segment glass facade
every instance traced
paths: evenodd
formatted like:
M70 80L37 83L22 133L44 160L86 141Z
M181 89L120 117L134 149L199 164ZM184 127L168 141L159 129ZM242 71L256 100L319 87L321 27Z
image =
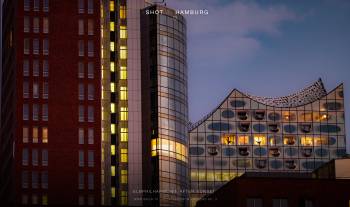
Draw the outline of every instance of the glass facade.
M190 143L189 147L190 161L191 205L194 206L196 201L207 193L211 193L233 178L247 172L309 172L332 159L342 157L345 153L344 99L343 94L343 85L339 86L327 95L320 80L313 85L294 95L275 99L251 96L234 89L230 94L215 110L190 128Z

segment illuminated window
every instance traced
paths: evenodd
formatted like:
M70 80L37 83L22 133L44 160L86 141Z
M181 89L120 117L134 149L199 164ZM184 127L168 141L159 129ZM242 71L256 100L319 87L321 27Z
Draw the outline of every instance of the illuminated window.
M128 153L127 155L128 151L127 149L121 149L120 160L123 164L124 163L128 162Z
M120 180L121 178L121 183L124 184L126 184L128 181L128 174L127 170L121 170L121 176Z
M115 155L115 145L111 145L111 155Z
M115 11L115 6L114 1L110 1L110 6L109 4L110 8L110 11Z
M116 132L115 124L111 124L111 134L115 134Z
M115 92L115 83L111 82L110 84L111 92Z
M315 137L314 140L314 144L315 146L328 145L328 139L324 137Z
M127 59L127 47L125 46L120 46L120 59Z
M115 43L114 42L110 42L110 49L111 51L115 51Z
M254 144L257 145L266 145L266 141L267 143L266 138L267 137L260 135L255 135L254 138Z
M224 134L221 138L222 144L228 145L232 145L235 144L235 135L231 134Z
M115 103L111 103L110 106L111 104L111 113L115 113Z
M122 128L119 130L121 130L121 134L120 135L122 143L123 142L127 142L128 140L128 128Z
M38 127L33 127L32 130L32 142L34 143L38 143Z
M110 22L110 31L115 31L115 26L114 22Z
M126 6L120 6L120 19L125 19L126 17Z
M286 145L294 145L296 140L295 137L291 136L288 136L284 137L283 143Z
M112 165L111 168L111 176L115 176L115 166Z
M116 191L115 187L112 187L111 190L111 194L112 198L115 198L115 191Z
M238 145L249 145L249 136L239 136L238 139Z
M121 107L120 116L120 120L123 121L127 121L128 119L128 108L126 107Z
M110 63L110 68L111 72L114 72L115 70L115 63L113 62Z
M22 135L23 133L22 139L23 143L28 143L29 139L29 131L28 127L23 127Z
M152 139L151 142L152 156L156 156L157 154L157 150L156 152L157 148L157 139Z
M127 78L127 71L125 70L120 70L120 79L122 80L126 80Z
M120 100L127 100L128 99L127 92L127 87L122 87L124 86L120 87Z
M48 143L48 128L47 127L43 127L42 130L42 143Z
M120 38L123 39L127 38L127 33L126 26L120 26Z

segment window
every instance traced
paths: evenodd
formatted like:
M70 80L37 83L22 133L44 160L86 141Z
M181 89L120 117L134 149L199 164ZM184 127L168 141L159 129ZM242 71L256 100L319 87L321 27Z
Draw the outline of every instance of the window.
M43 99L48 99L49 87L48 82L44 82L43 85Z
M49 43L48 39L44 39L43 42L43 55L48 55L49 53Z
M38 196L36 195L32 195L32 204L37 205L38 203Z
M33 149L32 152L32 164L33 166L37 166L38 164L38 150L37 149Z
M42 166L47 166L48 164L48 150L44 149L42 151Z
M79 8L78 12L80 13L84 13L84 0L80 0L78 1L79 3L78 8Z
M110 7L110 11L115 11L115 5L113 0L111 0L110 2L109 9Z
M89 195L88 198L88 204L89 206L93 206L94 204L94 199L95 201L94 196L95 195Z
M127 33L126 26L120 26L120 38L123 39L127 38Z
M313 206L313 201L308 199L306 199L301 202L303 202L303 206L306 207L313 207L314 205Z
M43 33L45 34L49 33L49 21L47 17L44 17L43 20Z
M120 16L119 14L120 18L121 19L126 19L126 6L120 6Z
M22 142L24 143L28 143L29 139L29 128L27 127L23 127L22 132Z
M39 22L39 18L38 17L34 17L33 20L33 33L39 33L40 27Z
M85 205L85 201L84 196L80 195L79 194L78 203L80 206L82 205Z
M43 69L43 77L48 77L49 75L49 67L48 60L43 60L43 67L42 65Z
M79 128L78 132L79 136L78 134L79 138L79 144L84 144L84 129L80 128Z
M28 150L29 149L25 148L23 149L22 150L22 164L23 166L27 166L28 164L29 155Z
M128 119L128 108L126 107L121 107L120 116L120 120L123 121L127 121Z
M79 172L79 180L78 178L79 182L78 185L78 189L84 189L84 172Z
M127 100L128 99L127 92L127 87L121 86L120 89L120 100Z
M288 200L286 199L273 199L273 207L288 207Z
M28 120L29 118L29 108L28 104L23 104L23 120Z
M93 62L89 62L88 65L88 77L89 79L93 79L94 77L94 63Z
M39 40L37 39L33 39L33 54L39 54Z
M88 188L89 190L93 190L94 188L94 174L90 172L89 174L88 172Z
M47 127L43 127L42 130L42 143L48 143L48 128Z
M128 128L121 128L121 141L123 142L127 142L128 140Z
M125 46L120 46L120 59L127 59L127 47Z
M92 40L89 40L88 43L88 55L89 57L93 57L94 55L94 44Z
M47 104L43 104L42 107L42 121L48 121L48 105Z
M248 198L247 201L247 207L263 207L262 203L263 203L262 199L260 198Z
M92 106L88 106L88 122L94 122L94 107Z
M22 188L28 188L29 184L28 186L28 171L22 171Z
M29 98L29 85L28 81L24 81L23 84L23 98Z
M38 121L39 115L38 117L39 113L39 108L38 104L33 104L32 119L34 121Z
M111 51L115 51L115 43L114 42L110 42L110 49Z
M115 31L115 23L111 21L110 24L110 31Z
M126 80L127 78L127 74L126 67L121 66L120 69L120 79L122 80Z
M33 127L32 130L32 142L34 143L38 143L38 127Z
M39 98L39 87L37 82L33 83L33 98Z
M79 28L78 33L80 35L84 35L84 20L83 19L79 19L78 24L79 24L78 27Z
M88 166L90 167L94 167L94 152L90 150L88 152Z
M88 12L89 14L93 14L94 5L93 4L93 0L88 0Z
M29 77L29 62L26 58L24 61L23 59L23 76L27 77L28 75Z
M80 78L84 78L84 63L83 62L79 62L78 65L78 77Z
M79 44L78 42L79 46L79 56L84 56L84 41L83 40L79 40Z
M27 33L28 32L30 32L30 18L28 16L24 16L24 20L23 31Z
M39 11L40 4L40 0L34 0L34 11Z
M28 195L24 194L23 194L21 199L22 201L21 200L22 204L27 205L29 200L29 199Z
M127 170L121 170L121 176L120 180L121 178L121 183L124 184L128 183L127 182L128 174Z
M88 144L94 144L94 129L93 128L89 128L88 131Z
M79 152L79 167L84 167L84 153L81 149Z
M39 77L39 60L35 59L34 61L33 59L33 76L37 77L38 75Z
M92 19L89 19L88 22L88 35L94 35L94 23Z
M49 0L44 0L43 3L43 10L44 12L48 12L49 10Z
M127 149L121 149L120 160L123 164L124 163L128 162L128 153L127 155L128 151Z
M41 188L43 189L47 189L48 187L48 173L47 171L43 171L41 175Z
M92 84L88 84L88 100L94 100L94 85Z
M79 83L79 95L78 99L80 100L84 100L84 85L81 83Z
M36 171L32 171L32 187L33 189L37 189L38 187L38 172Z
M25 38L24 41L24 54L29 54L30 52L30 43L29 38Z
M30 0L24 0L24 11L30 11Z
M84 106L80 105L79 108L79 122L84 122L85 119L84 114Z

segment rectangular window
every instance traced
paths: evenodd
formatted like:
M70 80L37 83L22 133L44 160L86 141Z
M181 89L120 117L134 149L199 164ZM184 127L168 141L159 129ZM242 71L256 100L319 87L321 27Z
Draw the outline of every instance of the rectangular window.
M32 198L32 204L37 205L38 203L38 196L34 194L34 196L33 194L31 200Z
M48 39L44 39L43 42L43 55L48 55L49 53L49 43Z
M127 100L128 99L127 92L127 87L121 86L120 89L120 100Z
M79 107L79 122L84 122L85 121L84 112L84 107L85 106L81 105Z
M80 150L79 151L79 167L84 167L84 151Z
M111 21L110 24L110 31L115 31L115 23Z
M121 107L120 114L120 120L123 121L127 121L128 119L128 108L126 107Z
M89 57L93 57L94 55L94 44L92 40L89 40L88 43L88 55Z
M126 26L120 26L120 38L123 39L127 38L127 33Z
M39 11L40 7L40 0L34 0L34 11Z
M30 52L30 42L29 38L25 38L24 41L24 54L29 54Z
M48 121L48 105L47 104L43 104L42 107L42 121Z
M247 205L245 206L250 207L263 207L263 203L262 205L263 202L261 198L248 198L247 201Z
M89 190L93 190L94 188L94 174L90 172L89 174L88 172L88 188Z
M44 17L43 20L43 33L45 34L49 33L49 21L47 17Z
M127 47L125 46L120 46L120 59L127 59Z
M88 100L94 100L94 85L92 84L88 84Z
M33 98L39 98L39 87L37 82L33 83Z
M80 128L79 128L78 132L79 136L79 144L84 144L84 129Z
M84 78L84 63L83 62L79 62L78 65L78 77L80 78Z
M94 129L93 128L89 128L88 131L88 144L94 144Z
M95 201L94 196L95 195L88 195L88 203L87 201L88 205L89 206L93 206L94 204L94 199Z
M94 167L94 152L90 150L88 152L88 166L90 167Z
M38 104L33 104L32 109L33 109L32 114L32 120L34 121L38 121L39 115L39 108Z
M88 12L89 14L93 14L94 9L93 0L88 0Z
M42 130L42 143L48 143L48 128L47 127L43 127Z
M30 17L26 16L24 16L24 21L23 30L25 33L30 32Z
M30 0L24 0L24 11L30 11Z
M44 149L42 151L42 166L48 166L48 150Z
M93 62L89 62L88 65L88 77L89 79L93 79L94 77L94 63Z
M121 19L126 19L126 6L120 6L120 16L119 14L120 18Z
M78 34L80 35L84 35L84 20L83 19L79 19L78 24L78 29L79 27Z
M47 189L48 187L48 173L47 171L43 171L41 175L41 188L43 189Z
M120 176L121 182L122 184L126 184L128 179L128 174L127 170L121 170L121 178Z
M44 82L43 85L43 99L48 99L49 87L49 86L48 82Z
M33 76L37 77L38 75L39 77L39 61L40 60L37 59L33 60Z
M32 171L32 187L33 189L37 189L38 187L38 172L36 171Z
M88 106L88 122L94 122L94 107L92 106Z
M28 188L29 184L28 183L28 171L22 171L22 188Z
M79 99L80 100L84 100L84 85L81 83L79 83L79 90L78 88L79 92L78 94L79 94L78 100Z
M79 3L78 8L79 8L78 12L80 13L84 13L84 0L80 0L78 1Z
M128 153L127 155L128 151L127 149L121 149L120 160L120 162L124 163L128 162Z
M88 35L94 35L94 24L93 19L89 19L88 22Z
M32 130L32 142L34 143L38 143L38 127L33 127Z
M29 108L28 104L23 104L23 120L29 120Z
M81 195L79 195L78 201L78 205L82 206L85 205L85 197Z
M23 149L22 150L22 164L23 166L27 166L28 164L29 155L28 150L29 149L25 148Z
M109 7L111 12L114 11L115 11L115 5L113 0L111 0L110 3Z
M128 128L121 128L121 142L127 142L128 140Z
M28 81L24 81L23 84L23 98L29 98L29 85Z
M22 142L24 143L28 143L29 139L29 128L27 127L23 127L22 136Z
M115 51L115 43L114 42L110 42L110 51Z
M84 189L84 172L79 172L79 180L78 178L79 182L78 185L78 189Z
M79 40L79 44L78 42L79 46L79 56L84 56L84 41L83 40Z
M37 149L33 149L32 152L32 164L33 166L37 166L38 164L38 150Z
M28 205L29 198L28 195L24 194L22 194L22 196L21 200L22 204L27 205Z
M44 12L48 12L49 10L49 0L43 0L43 10Z
M23 60L23 76L27 77L28 75L29 77L29 61L30 60L27 59Z
M273 202L273 207L288 207L288 200L286 199L273 199L272 202L273 200L272 204Z
M43 77L48 77L49 75L49 67L48 60L43 60L43 67L42 65L43 69Z
M39 40L37 39L33 39L33 54L39 54Z
M34 17L33 20L33 33L39 33L40 27L39 21L39 17Z

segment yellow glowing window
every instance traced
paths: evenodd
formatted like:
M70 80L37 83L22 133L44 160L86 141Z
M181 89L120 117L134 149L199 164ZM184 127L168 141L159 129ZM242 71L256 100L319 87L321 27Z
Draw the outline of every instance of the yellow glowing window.
M115 43L114 42L110 42L110 49L111 51L115 51Z
M125 19L126 17L126 6L120 6L120 19Z
M227 145L231 145L235 144L235 135L229 134L224 134L221 138L222 145L223 144Z
M266 145L266 137L265 136L257 135L259 136L254 136L254 144L257 145Z
M126 80L127 78L127 71L125 70L121 70L120 73L120 79L122 80Z
M111 155L115 155L115 145L111 145Z
M238 145L249 145L249 136L239 136L238 139Z
M127 47L125 46L120 46L120 59L127 59Z
M121 107L120 116L120 120L123 121L127 121L128 119L128 108L126 107Z
M111 190L111 195L114 199L115 197L115 191L116 193L115 187L112 187Z
M112 165L111 168L111 176L115 176L115 166Z
M294 145L295 143L295 137L291 136L288 136L284 137L283 143L286 145Z
M127 205L128 201L127 197L121 197L121 205ZM123 192L125 192L124 190Z
M111 124L111 133L114 134L115 134L116 131L115 124Z
M127 175L128 174L127 170L121 170L121 182L122 184L126 184L128 182L128 178Z
M48 143L48 129L45 127L43 127L42 130L42 142L44 143Z
M121 162L125 163L128 162L128 158L127 149L121 149L121 153L120 156Z
M315 137L314 140L314 145L317 146L324 145L328 145L328 139L324 137Z
M127 33L126 26L120 26L120 38L123 39L127 38Z
M121 88L120 86L120 100L127 100L128 99L127 94L127 87L122 86Z
M115 70L115 63L113 62L110 63L110 68L111 72L114 72Z
M48 205L48 196L47 195L43 195L42 198L42 205Z
M128 128L121 128L121 132L120 137L121 135L121 141L123 142L127 142L128 140Z
M115 113L115 104L113 103L111 103L111 113Z
M38 143L38 127L33 127L32 132L33 143Z
M115 11L115 6L114 1L110 1L110 11Z
M110 31L115 31L115 26L114 22L110 22Z
M271 146L276 145L277 141L278 140L274 137L270 137L272 138L269 138L269 142Z
M111 92L115 92L115 83L111 82L110 84Z

